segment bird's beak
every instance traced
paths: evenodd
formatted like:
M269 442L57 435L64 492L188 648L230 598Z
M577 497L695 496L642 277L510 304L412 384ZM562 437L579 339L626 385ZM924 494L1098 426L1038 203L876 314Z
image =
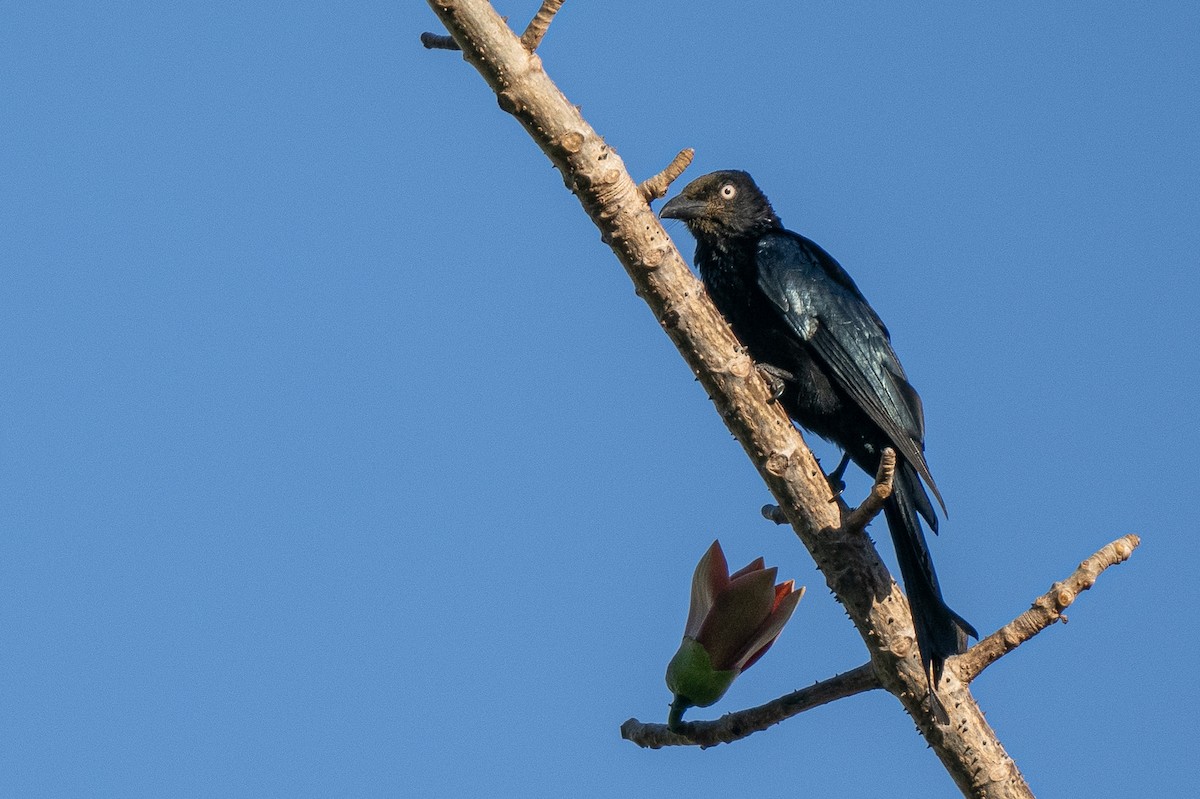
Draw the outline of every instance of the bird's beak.
M706 203L686 197L682 195L677 195L664 205L659 214L660 218L669 219L690 220L701 216L706 207Z

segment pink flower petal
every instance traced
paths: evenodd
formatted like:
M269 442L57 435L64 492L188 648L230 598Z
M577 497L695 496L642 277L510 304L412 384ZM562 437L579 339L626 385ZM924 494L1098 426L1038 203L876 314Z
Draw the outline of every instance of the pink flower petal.
M755 633L748 641L746 647L733 662L733 667L743 672L760 659L775 641L791 616L804 593L805 588L790 592L791 581L788 581L775 589L787 586L790 593L781 597L773 610Z
M747 565L729 576L731 580L754 571L762 570L765 567L764 557L759 557Z
M724 671L732 667L756 638L756 633L771 614L775 599L774 581L777 569L769 568L750 572L730 581L727 587L717 595L696 636L711 657L714 669Z
M715 540L698 564L693 576L690 604L684 635L693 638L697 638L700 628L713 605L716 597L729 584L728 565L718 540Z

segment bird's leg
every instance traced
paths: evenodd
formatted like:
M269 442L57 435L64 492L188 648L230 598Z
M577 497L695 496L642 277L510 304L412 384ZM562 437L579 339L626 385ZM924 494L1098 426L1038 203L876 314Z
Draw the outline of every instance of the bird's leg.
M831 472L827 476L827 481L834 495L834 499L841 495L845 488L843 477L850 461L850 457L848 453L844 453L839 465Z
M794 374L773 365L762 363L755 363L756 367L772 391L772 399L776 401L780 399L787 387L787 383L794 381Z

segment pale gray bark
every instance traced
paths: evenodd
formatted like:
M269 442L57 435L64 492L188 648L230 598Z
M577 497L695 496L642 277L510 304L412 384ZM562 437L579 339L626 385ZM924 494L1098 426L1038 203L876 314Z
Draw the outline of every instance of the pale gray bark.
M691 153L681 153L669 175L639 187L618 156L590 126L544 71L535 49L562 0L545 0L534 33L518 38L485 0L428 0L466 60L478 70L496 94L500 107L518 120L559 171L629 275L637 289L697 377L779 503L781 512L804 544L867 645L870 663L820 685L845 695L880 686L898 698L965 796L999 798L1033 796L1017 767L996 738L951 658L938 693L950 714L950 725L938 726L931 717L908 604L861 527L880 499L876 490L863 512L848 513L833 497L824 476L798 431L771 397L770 390L663 229L646 200L665 191L665 184L684 167ZM793 699L792 710L816 698L828 701L837 696L809 689ZM659 740L658 745L687 742ZM716 743L715 738L690 743Z

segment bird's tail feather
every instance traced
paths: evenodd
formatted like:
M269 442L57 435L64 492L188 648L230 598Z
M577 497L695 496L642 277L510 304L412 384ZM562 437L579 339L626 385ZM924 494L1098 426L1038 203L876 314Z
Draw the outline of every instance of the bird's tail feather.
M908 463L902 461L895 472L893 496L884 504L884 511L912 612L918 647L930 685L930 693L935 713L944 717L945 713L937 699L934 690L941 677L946 658L965 651L968 636L978 638L978 633L966 620L949 608L943 599L918 516L918 509L930 504L916 473Z

